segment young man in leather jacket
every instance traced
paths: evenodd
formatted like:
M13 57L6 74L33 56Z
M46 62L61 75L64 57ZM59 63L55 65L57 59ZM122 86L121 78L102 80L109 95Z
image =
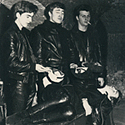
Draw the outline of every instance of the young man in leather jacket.
M38 63L42 64L44 66L50 67L53 72L54 69L59 70L64 73L64 77L63 81L60 82L60 84L65 84L69 83L68 74L69 70L70 58L70 51L69 46L70 40L68 31L64 28L62 27L62 23L64 19L65 12L65 8L64 4L57 2L56 2L47 6L44 12L46 19L43 24L41 24L35 27L31 32L30 38L31 42L31 45L33 49L34 55L36 56L37 62ZM38 102L40 101L41 97L41 93L45 86L43 86L44 81L45 80L43 78L49 76L46 74L40 74L39 72L38 85L40 90L38 90Z
M36 71L40 72L44 72L44 69L42 65L36 63L35 57L33 54L31 47L29 43L29 38L28 34L29 32L27 28L26 30L27 25L32 22L32 19L34 15L37 11L38 10L37 6L29 2L25 1L21 1L14 4L11 9L12 14L13 18L13 23L3 36L1 45L2 51L2 61L4 69L3 73L4 89L4 93L5 101L7 105L7 115L11 115L15 113L31 107L32 105L33 100L35 92L35 73Z
M71 33L72 44L73 46L72 51L74 51L74 61L75 62L70 65L71 71L73 74L72 78L72 82L76 92L81 100L83 106L88 117L94 114L96 114L96 118L92 121L94 123L88 123L90 124L103 125L105 124L105 120L109 113L111 112L112 108L111 102L108 98L104 92L102 95L101 91L98 91L97 88L102 88L105 86L104 75L105 77L103 66L101 52L99 42L98 35L96 31L91 25L90 21L91 17L91 10L90 6L83 4L85 5L80 5L75 8L74 13L74 18L76 23L72 29L70 33ZM114 93L116 97L114 98L118 98L119 95L118 90L116 94ZM73 78L74 75L74 80Z
M59 122L68 121L73 119L75 115L75 111L73 106L71 102L72 98L70 92L71 89L73 88L69 86L65 87L61 85L66 82L63 81L67 81L66 76L67 78L68 57L69 57L68 38L67 30L63 28L62 28L61 24L64 18L64 14L65 8L64 4L63 4L59 2L55 2L48 5L45 10L45 15L47 19L44 23L39 25L32 30L30 38L32 47L35 55L36 57L36 62L40 64L44 67L49 67L49 70L43 73L38 73L39 90L38 99L38 104L31 108L30 109L19 112L7 118L7 124L33 124L53 122Z

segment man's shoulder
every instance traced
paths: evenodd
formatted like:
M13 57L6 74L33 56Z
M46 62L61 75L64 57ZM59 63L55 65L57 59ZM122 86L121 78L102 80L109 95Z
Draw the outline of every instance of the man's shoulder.
M65 29L67 28L62 27L62 28L65 33L69 33L69 30Z
M11 35L11 36L15 35L16 32L17 34L18 30L15 26L15 25L12 24L4 34L3 37L6 37Z
M44 24L40 24L38 25L31 30L31 33L38 33L39 32L40 33L44 31L45 31L45 27Z
M72 34L75 34L79 32L78 27L76 24L68 31Z

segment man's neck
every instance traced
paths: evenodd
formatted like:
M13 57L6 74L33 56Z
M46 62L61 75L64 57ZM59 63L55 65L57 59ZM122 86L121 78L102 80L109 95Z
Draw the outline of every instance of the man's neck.
M15 20L15 22L20 30L22 30L23 27L22 26L18 20Z
M78 25L78 29L83 32L86 32L88 27L88 25L86 26L81 26L79 23Z

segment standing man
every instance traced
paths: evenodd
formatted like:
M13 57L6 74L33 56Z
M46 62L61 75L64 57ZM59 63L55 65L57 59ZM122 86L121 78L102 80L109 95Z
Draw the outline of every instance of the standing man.
M28 31L26 28L28 24L32 22L32 19L34 15L37 11L38 10L37 6L29 2L25 1L21 1L14 4L11 9L12 14L13 18L13 23L12 25L7 31L4 35L2 39L2 57L3 61L2 61L4 69L4 76L3 80L4 82L4 89L5 101L7 105L7 115L12 115L12 114L22 110L30 108L32 104L35 92L35 73L36 71L41 72L45 72L44 68L40 64L36 64L35 58L32 51L31 47L29 43Z
M81 100L81 101L86 113L86 116L91 116L92 112L95 112L97 115L94 121L90 121L94 123L88 123L90 124L103 125L105 122L105 120L112 108L111 103L104 93L99 93L101 92L96 89L99 87L104 87L105 83L103 76L103 67L101 53L98 38L98 36L96 32L91 25L90 21L91 17L91 10L90 6L86 5L80 5L75 8L74 13L74 18L76 23L74 27L73 27L71 31L72 45L74 45L75 46L71 49L74 50L75 60L70 66L72 72L75 77L72 82L76 91L76 92ZM117 92L116 97L117 98L119 94Z
M31 44L35 55L37 59L37 63L39 63L46 67L46 66L51 68L52 71L57 70L62 72L63 75L64 73L64 77L63 81L60 82L60 84L67 84L69 81L68 76L70 59L69 42L69 35L68 31L64 28L62 27L62 23L64 19L65 11L65 5L59 2L55 2L50 4L46 7L46 8L44 12L46 19L43 24L41 24L36 27L31 31L31 35L30 40L31 38ZM46 87L45 83L49 83L52 81L48 78L48 74L39 74L38 84L39 88L38 93L38 102L41 97L41 95L42 89ZM43 81L41 80L43 77ZM47 80L48 82L45 81Z
M31 108L27 110L22 111L8 117L7 122L9 124L23 124L21 125L36 123L36 124L52 122L60 122L72 120L75 116L75 112L74 107L71 102L71 99L69 93L69 89L65 88L61 85L67 81L67 71L69 54L68 41L68 34L67 30L62 27L61 25L64 18L64 14L65 8L64 4L63 4L59 2L55 2L50 4L45 8L45 15L47 19L44 23L39 25L32 30L30 38L32 47L33 48L37 63L41 64L44 67L49 67L49 71L42 73L38 73L39 90L38 99L38 104Z

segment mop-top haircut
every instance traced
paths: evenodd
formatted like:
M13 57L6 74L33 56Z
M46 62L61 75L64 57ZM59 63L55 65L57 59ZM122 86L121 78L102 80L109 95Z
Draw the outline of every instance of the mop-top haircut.
M54 8L60 8L65 10L65 5L63 3L57 2L55 2L50 4L45 8L44 13L44 14L48 21L50 18L50 17L48 13L51 12L51 14Z
M21 14L26 12L31 13L33 12L34 14L38 11L38 7L32 3L27 1L20 1L16 3L12 6L11 11L12 16L15 21L16 17L16 13L19 12Z

